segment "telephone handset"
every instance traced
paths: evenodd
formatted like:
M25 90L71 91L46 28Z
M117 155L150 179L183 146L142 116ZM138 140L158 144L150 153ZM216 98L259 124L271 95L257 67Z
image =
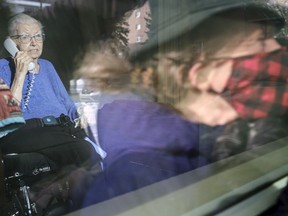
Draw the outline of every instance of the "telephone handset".
M11 38L7 38L4 42L4 46L9 53L14 57L15 57L16 53L19 51L15 43ZM32 71L35 67L35 66L34 62L30 62L28 65L28 71Z

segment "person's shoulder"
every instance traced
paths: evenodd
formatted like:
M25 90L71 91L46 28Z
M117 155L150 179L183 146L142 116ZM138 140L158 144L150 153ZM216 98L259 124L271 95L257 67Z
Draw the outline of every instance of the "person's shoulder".
M0 60L0 64L1 76L3 77L4 74L8 71L9 71L8 75L9 74L11 69L9 68L14 67L14 64L11 64L11 61L13 61L13 59L9 57L7 58L1 58Z
M51 73L53 72L57 73L55 68L53 64L49 60L40 58L39 57L38 62L43 69L46 70L50 71L49 75L50 73L50 75L55 73Z
M39 60L38 58L38 62L43 65L52 66L53 68L53 65L49 60L40 58Z
M163 104L158 103L147 99L141 96L134 94L130 92L114 94L105 93L101 92L99 99L99 109L105 108L103 110L116 113L123 113L121 112L127 113L127 110L129 110L129 115L139 115L144 116L147 118L168 118L166 117L172 118L177 114L172 110L170 106L169 107Z
M8 65L9 63L9 58L1 58L0 60L0 64L1 66L4 65Z

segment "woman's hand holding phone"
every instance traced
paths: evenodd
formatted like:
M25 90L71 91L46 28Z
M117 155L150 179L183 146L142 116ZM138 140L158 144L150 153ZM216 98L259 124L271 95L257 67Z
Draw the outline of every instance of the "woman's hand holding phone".
M21 51L19 51L16 53L16 57L15 55L14 59L16 71L16 73L27 74L29 71L29 64L33 61L30 56L28 56L25 52Z
M25 77L27 73L35 68L35 65L32 58L27 55L28 54L22 51L21 50L20 52L15 43L11 38L7 38L4 42L4 46L5 48L10 54L14 59L16 72L15 70L15 76L11 87L11 91L13 95L17 101L21 101L22 99L22 94Z
M20 52L15 43L11 38L7 38L4 42L4 46L7 51L9 52L12 57L17 58L17 57L18 52ZM26 73L28 71L32 71L35 67L35 65L32 59L30 57L30 61L28 63L28 67L25 67L25 65L23 65L23 69L27 68L26 69ZM15 60L16 70L17 72L17 67L16 62ZM24 54L20 54L21 56Z

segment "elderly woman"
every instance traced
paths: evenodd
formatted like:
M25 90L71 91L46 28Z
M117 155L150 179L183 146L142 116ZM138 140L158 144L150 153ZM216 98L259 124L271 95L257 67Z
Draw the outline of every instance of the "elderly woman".
M74 102L70 98L55 69L51 63L44 59L40 58L43 48L43 43L45 37L41 23L32 17L25 14L18 14L10 19L8 27L9 38L12 39L19 51L13 56L0 60L0 76L11 89L12 94L20 105L26 124L22 128L7 135L0 140L2 151L4 154L13 153L23 153L36 152L41 154L47 158L52 170L65 170L66 166L89 168L95 164L99 164L100 156L96 153L94 144L87 138L85 132L80 128L75 126L74 121L78 116ZM33 69L28 69L28 65L33 62L35 66Z

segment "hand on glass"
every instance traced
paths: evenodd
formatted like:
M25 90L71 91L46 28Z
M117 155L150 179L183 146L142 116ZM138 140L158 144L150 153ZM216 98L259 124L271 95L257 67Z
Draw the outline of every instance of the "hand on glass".
M187 119L196 122L205 124L210 126L223 125L228 123L238 118L238 115L235 109L223 98L218 94L213 93L204 91L205 92L197 92L191 91L184 100L177 105L177 107Z

